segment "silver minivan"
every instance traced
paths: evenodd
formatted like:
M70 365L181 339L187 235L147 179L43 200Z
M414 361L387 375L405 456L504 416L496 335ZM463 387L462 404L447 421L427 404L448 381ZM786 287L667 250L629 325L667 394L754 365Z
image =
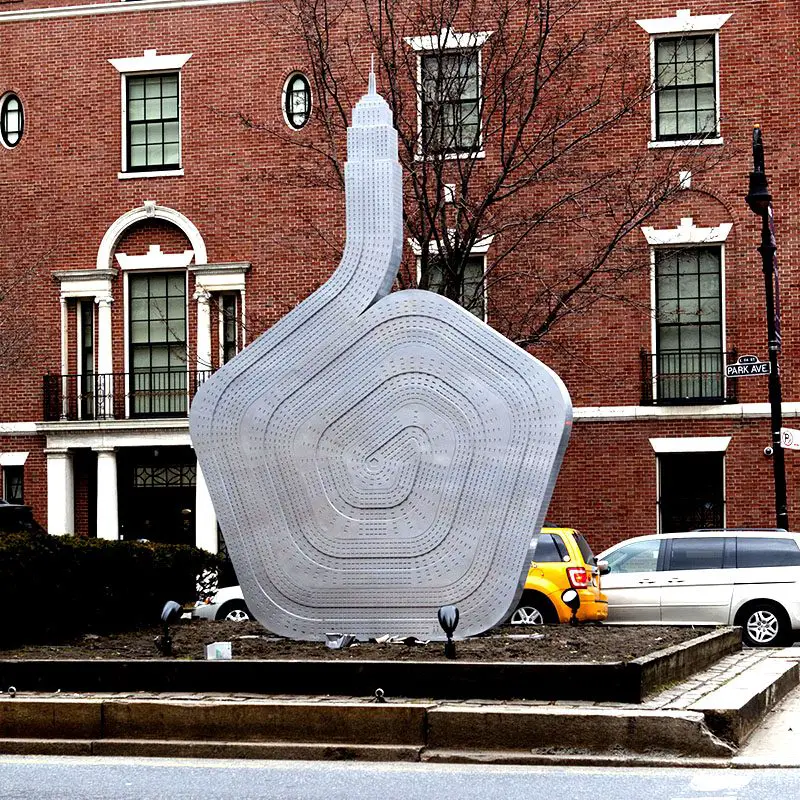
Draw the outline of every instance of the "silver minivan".
M597 556L597 562L607 562L608 570L601 581L609 606L608 623L628 624L643 623L686 624L724 624L741 626L744 643L753 646L775 646L790 643L796 630L800 633L800 535L778 529L720 529L642 536L618 543Z

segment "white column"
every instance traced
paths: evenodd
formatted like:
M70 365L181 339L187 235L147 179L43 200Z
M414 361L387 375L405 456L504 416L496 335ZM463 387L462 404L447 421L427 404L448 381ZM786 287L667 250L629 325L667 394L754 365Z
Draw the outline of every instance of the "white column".
M201 468L198 461L196 479L195 524L196 546L213 553L218 553L217 517L214 509Z
M198 372L211 370L212 366L211 321L211 296L209 292L201 288L194 293L194 298L197 302L197 364L196 368Z
M97 538L115 540L119 539L118 504L117 471L116 452L114 448L95 449L97 456Z
M55 535L74 535L75 531L74 518L74 477L72 456L68 449L48 449L44 451L46 455L47 473L47 528L49 533Z
M111 310L113 299L110 294L97 296L96 301L98 308L97 333L97 388L100 396L97 401L97 409L103 417L109 418L113 417L113 378L112 321Z

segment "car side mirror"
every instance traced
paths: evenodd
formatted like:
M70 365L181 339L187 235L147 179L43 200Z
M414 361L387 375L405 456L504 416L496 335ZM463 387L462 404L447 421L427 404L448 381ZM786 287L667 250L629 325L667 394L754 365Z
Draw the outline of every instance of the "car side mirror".
M599 573L602 576L611 573L611 568L607 561L597 561L596 566L598 567Z

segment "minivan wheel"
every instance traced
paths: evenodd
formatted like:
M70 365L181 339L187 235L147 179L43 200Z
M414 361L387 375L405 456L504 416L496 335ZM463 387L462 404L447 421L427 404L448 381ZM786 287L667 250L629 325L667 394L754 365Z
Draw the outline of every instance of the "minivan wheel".
M541 611L536 606L528 605L520 605L514 612L509 620L511 625L540 625L544 624L544 617Z
M251 621L252 616L243 601L230 601L222 606L222 607L217 613L216 617L217 621L242 622Z
M739 623L742 627L742 638L744 643L753 647L768 647L782 645L787 639L789 627L789 623L784 612L779 606L769 603L762 603L751 606L741 617Z

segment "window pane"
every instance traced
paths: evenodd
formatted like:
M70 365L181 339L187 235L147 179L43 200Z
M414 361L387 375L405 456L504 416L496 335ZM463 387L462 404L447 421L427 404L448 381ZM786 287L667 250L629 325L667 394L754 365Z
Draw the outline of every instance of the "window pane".
M537 543L533 559L537 563L560 563L562 559L551 534L539 534L537 538Z
M164 165L180 164L179 148L179 144L168 144L164 146Z
M146 143L146 126L142 125L133 125L130 129L130 140L132 145L141 145Z
M690 112L682 112L678 114L678 134L681 135L696 133L696 119L694 111Z
M165 98L162 102L162 114L164 119L177 118L178 114L178 105L177 98Z
M144 78L128 78L128 96L129 100L140 99L144 98Z
M144 119L144 100L132 100L128 106L128 116L130 121L140 121Z
M677 121L675 115L670 113L671 114L659 115L659 125L658 127L659 135L664 136L677 135Z
M668 570L679 570L721 569L723 565L724 543L724 538L698 537L699 538L674 539L672 543L672 551Z
M789 539L746 537L737 537L737 568L775 567L788 566L800 566L800 550L794 540Z
M696 80L698 84L709 83L713 83L714 79L714 65L713 60L709 60L705 61L700 61L696 66Z
M145 102L145 118L148 120L157 120L161 118L161 103L160 99L147 99Z
M163 129L161 123L150 123L146 125L147 131L147 144L153 145L161 142L162 140Z
M607 556L607 561L613 573L620 573L624 574L642 572L656 572L660 545L659 540L648 540L631 543L620 548Z
M135 343L142 343L148 341L148 334L149 328L147 320L143 321L133 321L131 324L131 341Z

